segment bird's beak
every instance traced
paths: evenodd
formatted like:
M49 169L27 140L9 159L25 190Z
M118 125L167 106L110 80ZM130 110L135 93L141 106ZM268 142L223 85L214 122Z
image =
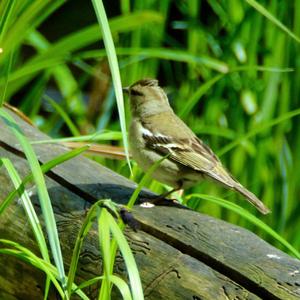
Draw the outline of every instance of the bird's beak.
M129 87L126 87L122 88L123 93L128 94L129 94Z

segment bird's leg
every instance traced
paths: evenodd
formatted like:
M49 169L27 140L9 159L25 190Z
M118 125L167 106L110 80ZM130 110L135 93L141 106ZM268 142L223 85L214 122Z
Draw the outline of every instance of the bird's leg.
M181 189L182 188L173 188L173 189L164 193L161 193L163 194L157 196L157 198L161 198L164 199L168 196L172 194L172 193L177 191Z
M171 199L165 198L174 192L181 190L183 183L181 180L179 181L178 182L178 186L176 187L171 190L161 194L154 198L150 199L146 201L145 202L156 205L165 205L169 203L170 202L174 203L175 202L179 203L178 202L176 199Z

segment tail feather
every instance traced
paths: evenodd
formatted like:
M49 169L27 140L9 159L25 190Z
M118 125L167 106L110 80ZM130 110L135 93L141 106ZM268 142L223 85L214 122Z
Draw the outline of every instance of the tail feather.
M263 214L267 214L270 213L270 209L265 206L255 195L244 187L237 181L223 168L221 164L217 164L214 169L207 173L208 176L213 179L229 188L233 189L238 192L242 195L254 206Z
M232 187L232 188L241 194L253 205L263 214L266 214L270 213L270 209L265 206L253 193L248 190L238 183Z

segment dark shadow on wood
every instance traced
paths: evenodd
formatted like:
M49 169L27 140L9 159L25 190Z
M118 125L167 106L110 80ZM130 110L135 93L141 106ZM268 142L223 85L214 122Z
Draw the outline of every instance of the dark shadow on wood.
M202 214L176 207L171 201L164 203L172 207L162 206L151 208L143 208L136 204L133 213L140 225L141 230L135 232L127 227L125 233L138 265L146 299L152 300L167 299L225 299L300 299L300 262L268 244L252 233L244 229ZM126 204L136 187L135 184L104 167L84 157L80 156L62 164L47 173L46 182L56 217L66 269L68 269L76 236L85 217L89 206L98 199L111 199L120 204ZM0 299L42 299L43 295L44 277L41 272L13 258L0 255ZM39 255L33 235L19 200L12 203L0 219L0 237L14 240L31 249ZM77 283L101 275L102 265L96 228L90 231L84 243L80 258L76 280ZM0 121L0 157L7 157L12 161L23 179L29 172L28 165L17 142L4 124ZM34 146L40 162L44 163L58 155L66 152L67 148L54 144ZM14 115L27 136L33 141L49 138ZM14 188L5 170L0 168L0 200ZM114 272L127 279L127 274L122 257L118 254ZM29 185L25 187L29 192L39 214L40 210L34 186ZM93 300L97 294L98 285L93 285L86 291ZM140 197L144 199L155 197L150 191L143 191ZM56 294L52 291L49 299L56 299ZM116 292L114 300L121 297Z

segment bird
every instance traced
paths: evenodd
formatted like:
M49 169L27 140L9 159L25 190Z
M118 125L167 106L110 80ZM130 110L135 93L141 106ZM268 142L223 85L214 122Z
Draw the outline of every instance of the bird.
M174 112L164 91L160 86L157 79L145 78L138 81L127 87L123 88L123 92L129 96L129 103L131 114L131 120L128 137L130 150L133 158L145 173L157 161L165 157L152 174L152 177L158 181L172 187L174 191L191 187L197 184L203 180L209 179L237 192L242 195L264 215L271 211L257 197L234 178L223 166L220 160L214 152L199 138L194 133Z

